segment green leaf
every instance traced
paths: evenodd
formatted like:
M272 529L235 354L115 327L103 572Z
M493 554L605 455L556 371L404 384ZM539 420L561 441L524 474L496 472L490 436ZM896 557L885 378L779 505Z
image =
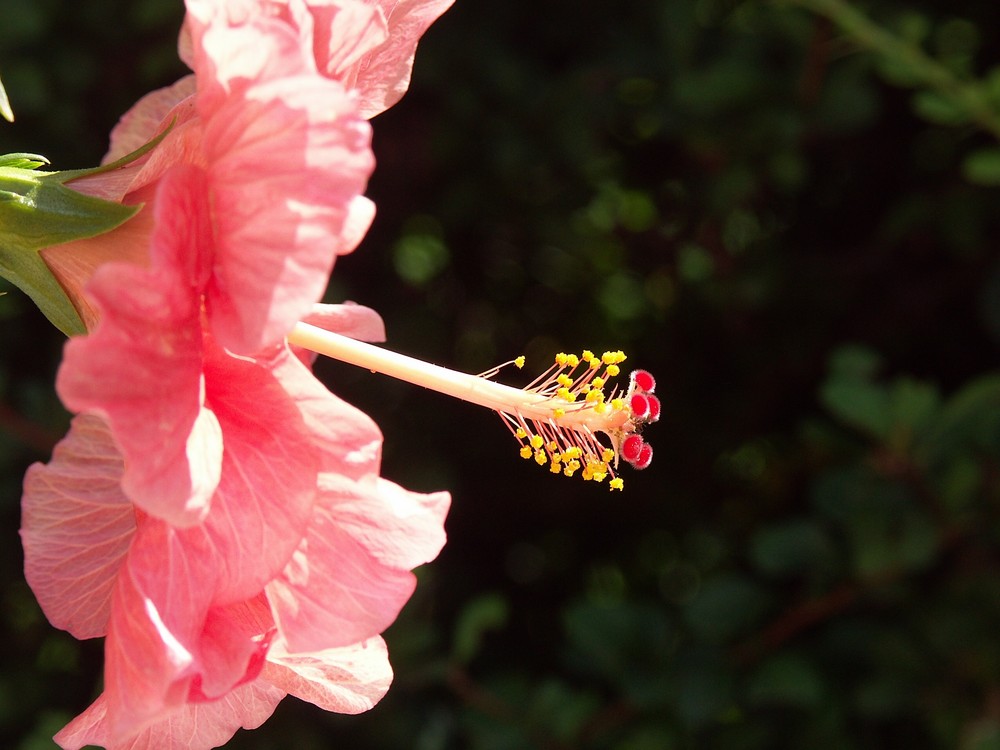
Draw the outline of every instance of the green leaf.
M78 193L62 184L65 178L62 173L41 173L28 169L0 167L0 274L27 294L52 323L68 336L84 333L86 328L66 294L40 256L39 251L52 245L95 236L111 230L128 220L139 210L139 206L127 206Z
M785 522L779 525L764 527L753 536L750 543L750 558L758 569L769 575L783 575L825 571L835 563L836 551L832 540L819 524L811 520L803 519Z
M991 147L976 150L966 156L962 164L962 174L971 183L990 186L1000 185L1000 147Z
M884 387L865 381L842 377L833 377L822 385L820 394L822 402L831 413L845 423L881 439L885 438L889 433L892 421L891 406L888 392Z
M854 344L849 344L839 348L831 355L829 365L832 375L850 377L854 379L873 379L883 365L882 357L873 350L865 346Z
M952 126L966 124L970 119L968 111L955 103L954 101L931 90L922 90L915 93L912 100L913 108L917 115L933 123Z
M696 284L710 279L715 272L715 263L710 253L702 247L693 243L684 244L679 250L677 258L677 269L679 277L685 281Z
M490 593L481 596L468 603L461 613L456 624L452 650L452 656L457 662L465 664L471 661L478 652L484 636L488 631L499 629L506 623L508 616L508 609L506 601L500 594Z
M747 690L748 699L756 706L776 706L810 708L818 705L826 695L826 687L819 673L811 663L801 656L789 653L777 653L762 664L751 678Z
M755 626L766 613L770 606L770 598L765 590L751 578L733 573L719 575L706 581L698 593L683 609L685 619L692 630L704 641L718 643L747 632Z
M894 56L882 55L876 59L876 66L879 73L885 81L899 87L915 88L923 84L922 72L906 59Z
M894 427L912 432L920 431L932 423L937 414L940 403L940 398L936 387L928 383L909 378L900 378L893 383L890 392L891 412Z
M635 706L659 706L666 699L665 682L668 663L677 645L678 630L662 608L650 604L636 603L603 604L587 602L574 605L565 612L564 619L570 658L576 669L599 676L612 683Z
M931 430L927 433L924 444L932 459L941 459L966 452L971 449L992 453L1000 449L1000 375L991 374L970 382L945 402Z

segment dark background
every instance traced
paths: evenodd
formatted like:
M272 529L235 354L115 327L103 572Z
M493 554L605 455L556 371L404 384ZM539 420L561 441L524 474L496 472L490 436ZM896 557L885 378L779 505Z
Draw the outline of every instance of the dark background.
M657 455L645 473L624 471L625 493L549 474L518 457L515 443L494 414L332 362L316 368L332 390L371 413L385 432L384 474L410 488L453 492L448 545L438 560L422 569L417 593L387 636L398 678L386 699L366 716L340 718L288 698L262 729L238 735L231 748L474 750L667 750L673 748L1000 748L1000 376L1000 266L996 249L1000 202L994 178L969 169L970 159L996 139L916 82L892 74L900 62L867 53L827 18L788 4L700 0L458 0L421 43L410 94L374 121L377 167L369 192L380 213L361 249L337 264L328 299L367 303L384 315L392 348L475 373L523 353L540 372L556 350L625 349L631 364L656 373L664 417L645 433ZM182 4L165 0L80 2L0 0L0 70L18 121L0 125L0 152L42 152L60 169L96 165L115 121L140 95L183 74L174 49ZM0 299L0 746L23 750L53 747L49 738L99 690L101 644L79 642L47 625L23 579L18 534L20 479L31 461L46 460L69 420L52 392L62 338L15 289ZM872 2L863 8L880 25L911 39L954 74L983 82L1000 111L1000 7L994 2Z

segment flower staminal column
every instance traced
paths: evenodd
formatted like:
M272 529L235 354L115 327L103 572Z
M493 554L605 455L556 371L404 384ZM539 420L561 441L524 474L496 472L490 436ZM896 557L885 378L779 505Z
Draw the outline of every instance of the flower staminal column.
M571 477L579 471L584 480L601 481L610 476L609 488L621 490L624 482L615 472L620 457L639 470L650 466L653 448L639 434L644 426L660 419L660 401L655 395L655 378L645 370L633 371L627 388L608 387L610 380L620 374L620 363L627 357L621 352L558 354L553 365L526 388L515 388L490 380L499 367L479 376L462 373L342 336L305 323L298 323L289 335L289 343L345 362L434 390L499 412L520 444L521 457L549 466L549 471ZM612 445L603 445L597 435L605 434ZM510 362L519 368L525 363L522 357Z

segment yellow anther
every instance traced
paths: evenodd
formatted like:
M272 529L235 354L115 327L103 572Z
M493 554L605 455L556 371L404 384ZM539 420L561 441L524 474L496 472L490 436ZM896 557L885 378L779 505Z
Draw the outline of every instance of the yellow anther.
M573 460L577 459L582 457L583 452L581 448L577 446L571 446L564 451L563 454L566 459Z
M607 365L615 363L616 359L616 352L606 351L602 355L602 362Z
M573 368L577 367L580 363L580 359L574 354L569 354L566 358L566 366Z
M601 360L595 357L588 361L588 365L590 369L595 369L599 368L601 364Z
M613 460L615 456L615 451L609 448L605 448L602 452L602 459L606 464Z
M532 450L530 446L525 445L520 448L520 456L525 459L531 458L532 454Z
M529 435L523 427L517 427L515 431L515 436L520 439L526 438Z
M575 472L579 470L580 466L580 461L572 460L567 462L563 469L563 474L568 477L572 477Z
M592 386L599 389L604 386L606 381L603 377L595 376L591 382Z
M615 364L611 364L607 366L606 371L609 376L617 376L620 372L620 368Z
M526 360L524 354L514 359L513 364L519 369L523 368Z
M605 414L608 410L608 406L606 402L602 402L595 404L594 409L595 413L600 414Z
M554 474L559 474L562 470L561 464L557 461L551 461L549 468L550 472Z
M572 378L565 374L560 374L556 379L558 384L563 387L567 388L572 386L573 382Z
M625 405L624 399L620 398L615 398L610 401L613 410L618 411L622 410Z
M584 362L590 362L594 359L594 355L592 351L588 350L584 350L582 353L581 358Z
M564 408L558 407L553 410L552 414L555 419L559 419L565 416L566 413Z
M623 490L623 481L621 477L617 477L612 479L609 485L609 490Z
M574 402L576 399L576 393L572 392L566 386L561 388L557 389L556 393L557 397L569 402Z
M555 363L561 367L566 366L568 360L568 356L570 356L565 353L561 352L555 355Z
M544 444L544 439L539 435L533 435L530 439L530 446L536 450L541 449Z
M600 390L590 390L585 397L585 401L592 404L600 403L604 401L604 393Z
M559 446L558 442L553 440L549 442L546 446L546 448L550 453L554 453L558 450Z
M592 474L592 481L598 482L602 482L607 476L606 472L601 471L597 471Z
M534 454L534 459L536 463L540 465L544 465L548 460L545 452L541 450L537 450Z

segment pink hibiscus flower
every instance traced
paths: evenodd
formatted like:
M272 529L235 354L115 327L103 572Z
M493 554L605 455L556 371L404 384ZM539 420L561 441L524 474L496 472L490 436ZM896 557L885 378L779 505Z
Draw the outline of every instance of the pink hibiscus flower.
M367 124L357 118L355 97L387 106L404 91L418 37L449 3L420 1L387 6L350 0L336 2L262 1L219 3L191 0L184 38L195 76L146 97L124 118L112 137L111 160L137 147L171 122L173 129L151 155L123 170L76 183L79 189L132 204L146 201L146 209L114 233L42 251L92 331L99 319L92 298L101 293L80 291L97 268L112 258L145 265L155 217L181 209L192 235L178 261L197 265L204 277L185 280L197 287L202 301L188 299L181 319L168 320L157 294L116 307L142 309L161 318L164 351L183 351L185 356L156 363L152 339L145 339L145 378L116 383L98 375L114 356L135 357L127 336L112 356L113 325L69 346L59 392L71 410L103 413L126 456L125 492L146 511L182 525L200 521L217 484L222 446L218 426L201 403L195 325L201 318L221 347L245 356L280 341L322 295L336 254L351 251L366 231L375 209L361 194L372 165ZM158 213L162 179L180 163L198 168L186 170L188 184L176 189L177 205ZM106 316L135 267L103 271L118 278L103 284ZM315 74L320 69L333 78L351 79L357 90L351 95L334 81ZM138 397L154 412L140 412L133 407ZM150 451L168 438L167 450ZM177 398L159 398L167 387Z
M80 415L48 465L35 465L26 476L22 528L28 579L50 621L80 638L106 636L105 693L56 738L66 749L94 743L113 748L208 748L224 742L237 728L258 726L287 692L336 711L365 711L386 691L391 675L380 634L413 591L412 567L432 559L441 547L448 496L412 494L378 477L381 436L369 419L328 393L284 342L288 331L301 318L377 338L378 317L357 307L315 309L337 254L354 249L373 213L361 194L372 166L369 128L342 82L317 75L311 49L302 54L300 29L273 14L223 15L223 5L191 0L187 26L194 77L148 97L121 123L112 151L142 133L145 140L171 123L171 130L153 152L126 169L80 182L82 190L145 206L133 220L109 235L44 251L46 259L80 309L91 333L68 342L56 386L65 404Z

